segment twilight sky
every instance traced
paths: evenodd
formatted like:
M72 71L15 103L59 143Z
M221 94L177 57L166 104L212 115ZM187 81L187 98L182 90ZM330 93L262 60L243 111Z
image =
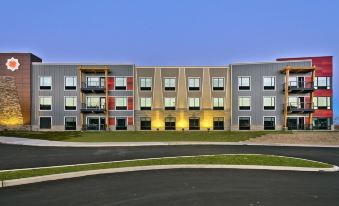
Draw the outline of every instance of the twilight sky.
M272 61L280 57L319 56L328 55L334 56L334 88L336 93L339 85L339 73L337 69L339 53L339 1L333 0L283 0L279 1L259 0L143 0L91 0L57 0L53 1L33 0L2 0L1 7L0 52L31 52L42 58L44 62L125 63L131 63L142 66L147 65L225 65L238 62L265 61ZM334 106L336 116L339 116L339 95L335 95Z

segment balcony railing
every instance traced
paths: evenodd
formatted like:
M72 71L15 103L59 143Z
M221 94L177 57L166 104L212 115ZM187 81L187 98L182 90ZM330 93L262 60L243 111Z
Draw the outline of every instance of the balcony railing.
M104 93L106 89L105 84L105 82L101 81L84 81L86 82L82 82L81 87L82 92L89 93Z
M289 81L288 84L288 92L293 93L306 93L314 91L314 84L313 82L299 81ZM283 91L285 91L285 87L286 83L284 83L283 86Z
M290 102L289 104L288 102L287 111L290 113L313 113L315 110L313 104L314 103L310 103L294 102Z
M323 125L301 124L294 124L290 123L287 125L289 130L331 130L331 126L326 124L327 125Z
M105 105L89 105L85 103L82 103L81 108L81 112L86 113L103 113L107 110L106 109Z

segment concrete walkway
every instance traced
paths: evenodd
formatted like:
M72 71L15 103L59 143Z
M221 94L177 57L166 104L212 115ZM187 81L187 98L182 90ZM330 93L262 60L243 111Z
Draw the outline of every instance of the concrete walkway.
M260 143L238 142L213 142L195 141L159 142L73 142L55 141L34 139L11 137L6 137L0 136L0 143L5 144L23 145L30 146L35 146L58 147L124 147L147 146L155 146L178 145L244 145L267 146L286 146L309 147L326 147L339 148L339 145L325 145L303 144L292 144L270 143Z

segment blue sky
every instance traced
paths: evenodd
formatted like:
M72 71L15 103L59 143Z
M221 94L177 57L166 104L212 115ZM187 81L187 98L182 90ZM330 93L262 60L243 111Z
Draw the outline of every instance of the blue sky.
M254 0L225 1L217 0L126 0L112 1L100 0L96 1L72 0L45 1L41 0L20 1L15 0L2 0L0 16L1 21L0 38L0 51L32 52L40 57L46 62L76 62L133 63L139 65L224 65L237 62L264 61L272 61L279 57L317 56L328 55L334 56L334 90L339 87L339 78L337 69L339 52L339 1L333 0L286 0L282 1ZM339 96L335 95L334 110L339 117Z

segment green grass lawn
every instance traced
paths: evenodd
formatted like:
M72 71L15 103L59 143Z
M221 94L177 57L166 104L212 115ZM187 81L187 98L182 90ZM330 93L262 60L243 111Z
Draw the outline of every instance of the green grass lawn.
M330 168L333 166L329 164L302 159L296 159L288 157L275 156L271 155L262 155L258 154L254 155L234 155L226 154L224 155L217 155L182 157L173 157L159 158L140 160L136 160L120 161L103 163L85 164L74 166L64 166L51 168L29 169L13 171L8 171L0 172L0 180L6 180L15 179L38 176L56 174L72 172L102 169L115 168L132 167L156 165L169 165L192 164L209 164L232 165L250 165L273 166L307 167L316 168Z
M15 131L0 131L0 136L22 137L36 139L53 140L60 141L83 142L130 142L173 141L204 141L227 142L232 142L243 141L247 140L251 138L255 138L267 134L277 134L286 133L288 132L276 131L252 131L240 132L232 131L210 132L204 131L190 132L188 131L182 132L154 131L125 131L103 132L82 132L78 131L70 132L37 132Z

